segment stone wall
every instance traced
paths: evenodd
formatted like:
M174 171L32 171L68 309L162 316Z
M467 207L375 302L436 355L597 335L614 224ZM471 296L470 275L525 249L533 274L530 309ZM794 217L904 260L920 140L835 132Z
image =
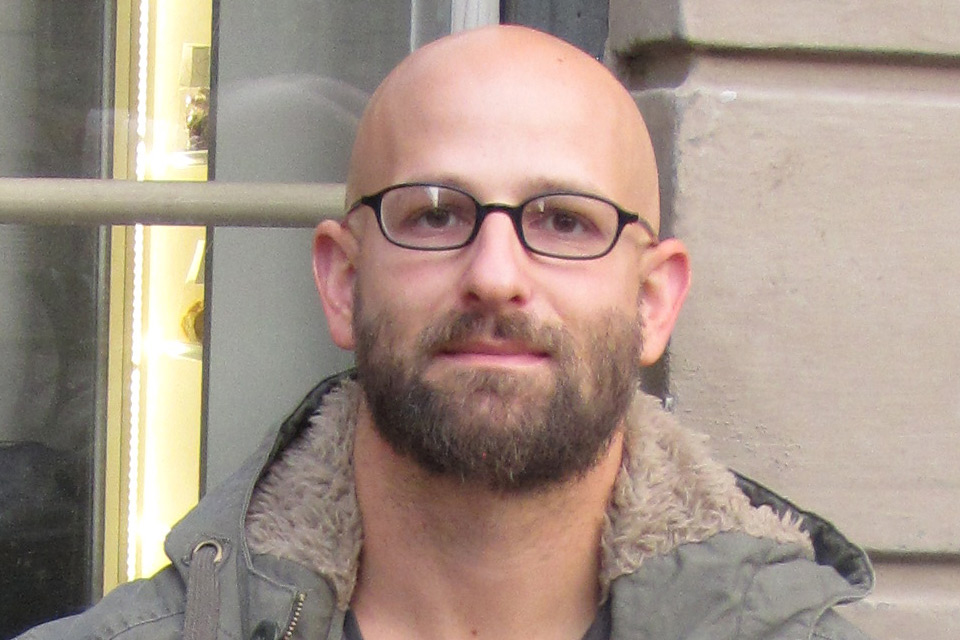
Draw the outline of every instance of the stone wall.
M876 594L848 614L879 639L956 639L960 633L960 195L960 4L929 0L611 0L609 58L633 92L655 133L666 229L687 241L693 257L694 286L670 348L669 389L683 422L710 435L714 448L727 463L830 519L869 550L880 575Z

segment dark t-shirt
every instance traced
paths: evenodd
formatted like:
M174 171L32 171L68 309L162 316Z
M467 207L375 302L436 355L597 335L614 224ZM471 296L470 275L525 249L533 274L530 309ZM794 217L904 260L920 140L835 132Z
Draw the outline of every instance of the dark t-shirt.
M611 619L610 602L608 598L606 603L601 607L594 621L581 640L609 640L611 631ZM363 640L357 620L352 611L348 609L344 623L344 640Z

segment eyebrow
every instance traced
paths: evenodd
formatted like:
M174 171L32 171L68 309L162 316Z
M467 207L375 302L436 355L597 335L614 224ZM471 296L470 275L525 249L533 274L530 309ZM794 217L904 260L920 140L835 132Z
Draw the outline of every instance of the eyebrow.
M536 176L525 180L522 186L529 196L557 192L569 192L602 197L609 197L602 193L595 185L591 185L585 182L559 180L545 176ZM415 176L405 181L433 184L457 188L470 193L475 193L477 185L471 184L469 180L464 180L462 176L450 174L433 174L428 176Z
M562 192L567 191L594 195L603 196L600 190L594 185L579 181L560 181L546 177L532 179L529 183L535 192L546 192L557 191Z

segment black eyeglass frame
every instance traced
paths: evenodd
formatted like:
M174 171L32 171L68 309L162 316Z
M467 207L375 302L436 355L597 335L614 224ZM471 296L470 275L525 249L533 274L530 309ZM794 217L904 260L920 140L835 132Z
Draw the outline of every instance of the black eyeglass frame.
M450 251L465 247L472 243L478 234L486 216L494 212L502 212L507 214L512 222L519 241L525 250L537 255L566 260L590 260L600 258L610 253L616 245L626 225L636 223L646 231L651 240L650 246L656 246L659 242L658 236L648 221L637 214L627 211L609 199L591 194L573 191L557 191L541 193L527 199L514 206L503 203L481 203L470 193L460 188L447 185L425 182L411 182L391 185L377 192L360 198L347 209L344 219L361 206L367 206L373 211L382 234L390 243L402 248L420 251ZM553 196L571 196L584 197L607 204L617 212L618 222L616 231L608 247L600 253L582 256L561 255L539 250L529 245L523 233L522 212L527 205L539 199ZM461 243L452 246L434 247L424 247L405 244L391 237L384 226L381 207L384 196L394 190L407 187L437 187L453 191L465 196L475 204L476 216L473 229L468 237Z

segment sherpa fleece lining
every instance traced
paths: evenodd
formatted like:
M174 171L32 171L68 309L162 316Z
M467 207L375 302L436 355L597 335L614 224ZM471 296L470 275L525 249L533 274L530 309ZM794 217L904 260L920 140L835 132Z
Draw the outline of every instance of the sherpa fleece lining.
M600 582L604 598L614 578L636 571L646 557L664 554L684 543L700 542L720 532L735 531L801 545L811 558L813 554L809 538L787 514L782 519L768 507L755 508L736 486L733 474L709 457L702 437L687 431L651 397L638 393L627 414L622 464L605 517ZM336 591L338 608L347 610L355 586L362 540L362 523L354 489L352 465L353 433L361 392L356 381L347 381L324 398L321 408L311 417L309 426L276 458L256 487L247 514L246 526L249 548L253 554L270 554L297 561L328 578Z

